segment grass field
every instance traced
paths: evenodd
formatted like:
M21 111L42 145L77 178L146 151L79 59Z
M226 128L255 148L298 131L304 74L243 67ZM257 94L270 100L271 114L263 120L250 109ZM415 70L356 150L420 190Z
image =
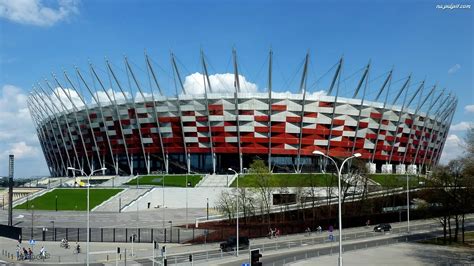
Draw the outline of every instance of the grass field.
M269 179L269 183L271 187L312 187L310 186L319 187L325 187L329 184L331 186L337 186L337 177L333 175L331 179L331 174L272 174ZM247 174L239 176L239 187L257 187L257 179L255 175L251 174ZM231 186L236 187L237 180L234 180Z
M15 207L15 209L32 209L33 205L35 210L56 210L56 195L58 199L57 204L58 210L70 210L85 211L87 208L87 188L69 188L67 189L56 189L36 198ZM123 190L121 189L102 189L90 188L90 209L91 209Z
M406 187L406 175L388 174L372 174L368 176L368 177L378 183L387 188ZM420 186L419 182L422 181L423 182L427 182L425 181L427 180L422 177L413 176L409 176L409 184L410 188L414 188Z
M150 185L163 186L163 178L164 180L164 185L172 187L186 187L186 175L164 175L164 179L162 175L149 175L145 176L140 176L138 181L139 185ZM196 185L203 177L202 175L187 175L188 182L191 182L191 187L195 187ZM135 178L126 183L128 185L137 185L137 178Z

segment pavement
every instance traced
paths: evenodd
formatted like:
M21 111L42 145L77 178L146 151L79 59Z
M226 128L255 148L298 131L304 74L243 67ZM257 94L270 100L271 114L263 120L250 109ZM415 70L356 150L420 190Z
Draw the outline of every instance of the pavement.
M442 246L413 243L400 243L388 246L381 246L363 250L352 251L344 253L343 260L344 265L350 266L355 265L408 265L412 266L423 265L474 265L474 249ZM299 266L326 265L337 265L338 254L329 255L288 264L286 265Z

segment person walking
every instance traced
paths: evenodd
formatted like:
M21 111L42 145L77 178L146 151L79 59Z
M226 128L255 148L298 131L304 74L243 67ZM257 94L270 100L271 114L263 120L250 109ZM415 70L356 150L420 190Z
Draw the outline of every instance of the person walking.
M20 252L21 250L20 245L17 245L16 250L16 259L19 260L20 258Z
M33 256L33 252L31 248L28 248L28 259L31 260L32 260Z

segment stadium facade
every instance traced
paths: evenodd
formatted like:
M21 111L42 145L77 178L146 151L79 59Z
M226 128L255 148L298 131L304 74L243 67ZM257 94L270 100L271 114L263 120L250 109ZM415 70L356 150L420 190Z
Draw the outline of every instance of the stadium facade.
M268 90L264 92L244 92L240 87L240 77L236 54L234 50L234 88L227 92L215 92L209 78L205 56L201 57L204 94L192 94L185 89L173 54L171 58L177 93L173 97L165 96L161 89L158 76L148 56L145 61L150 87L146 91L126 58L125 65L128 82L121 82L111 63L107 62L106 76L102 78L91 64L87 78L77 67L72 75L64 72L60 79L56 76L35 85L29 97L29 107L46 160L52 176L72 175L68 167L80 168L86 171L106 167L107 173L124 175L162 172L175 173L185 172L216 173L226 172L229 167L242 171L256 158L265 160L273 172L296 172L323 171L326 164L322 158L312 154L316 149L331 156L343 158L359 152L372 172L400 173L426 171L439 162L457 103L457 98L434 86L427 86L424 81L414 82L412 76L405 77L395 86L393 81L393 71L387 71L370 99L366 90L369 81L370 63L363 69L356 85L349 95L342 95L340 88L343 63L342 59L336 63L324 96L307 92L309 55L305 57L298 93L280 93L272 91L272 52L269 56L268 73ZM131 86L136 87L135 92L125 90Z

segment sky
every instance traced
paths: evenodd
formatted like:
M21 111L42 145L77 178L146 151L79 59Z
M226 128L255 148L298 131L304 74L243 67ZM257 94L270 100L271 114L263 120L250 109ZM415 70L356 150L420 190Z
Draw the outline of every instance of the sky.
M72 74L75 66L88 74L88 62L92 63L100 71L104 69L105 58L111 61L118 72L124 71L124 56L130 61L140 77L145 77L144 51L152 58L165 94L175 95L169 54L174 52L186 87L192 91L201 81L200 50L204 52L213 78L232 85L232 48L237 50L240 73L245 80L244 87L249 91L265 91L268 54L272 48L274 59L274 72L273 91L298 91L301 68L306 53L310 54L309 76L310 92L324 91L332 74L327 74L340 58L344 58L343 74L349 78L341 93L349 92L360 75L360 70L371 60L370 78L376 80L393 68L395 81L412 74L415 82L425 79L430 86L436 84L457 96L459 101L442 159L444 163L461 155L466 130L474 123L473 48L473 10L467 0L454 3L469 6L448 6L452 2L414 1L235 1L199 1L103 0L91 1L69 0L0 0L0 176L8 174L8 154L16 154L15 178L49 174L25 100L33 84L51 78L51 73L61 74L64 70ZM368 92L374 93L377 88L375 80Z

